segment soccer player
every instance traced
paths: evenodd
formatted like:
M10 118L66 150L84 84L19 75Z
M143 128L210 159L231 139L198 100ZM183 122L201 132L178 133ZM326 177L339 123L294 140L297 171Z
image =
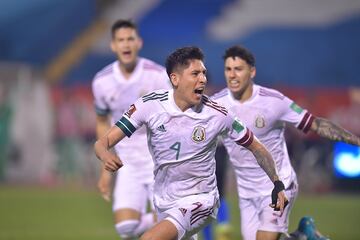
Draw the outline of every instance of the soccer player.
M98 138L104 135L109 128L118 120L127 109L129 105L142 95L157 89L170 88L170 83L166 73L165 68L148 59L142 58L137 55L142 46L142 41L140 37L136 26L133 22L125 20L118 20L113 25L111 29L112 38L111 43L111 49L116 55L118 60L110 64L97 73L93 81L92 86L97 116L96 121L96 130ZM115 229L122 239L129 239L133 237L138 236L155 223L154 216L152 213L146 213L148 201L152 201L153 178L153 162L147 146L146 133L145 128L140 128L131 139L127 139L116 145L115 148L116 153L126 165L121 171L117 173L113 194L113 208L115 224ZM109 172L102 168L101 174L98 183L98 187L105 200L110 201L112 176Z
M255 59L250 51L240 46L233 46L225 51L224 60L224 71L227 87L212 97L213 100L218 102L227 108L232 114L240 116L244 124L249 127L270 152L274 158L279 171L280 178L284 181L286 194L290 206L285 209L283 215L274 214L266 205L271 192L269 190L272 184L259 166L254 163L254 157L244 148L240 148L231 142L231 138L225 138L224 142L235 170L237 181L241 219L241 227L243 238L247 240L278 239L280 233L287 232L288 228L288 217L298 191L298 187L296 175L290 163L284 135L286 122L304 132L312 131L323 137L356 145L360 145L360 141L358 137L325 119L314 116L278 91L254 84L253 80L256 74Z
M196 239L196 233L216 217L218 206L218 192L216 187L214 155L217 143L217 137L222 134L227 134L237 145L241 145L249 149L255 157L257 162L267 174L274 186L273 191L274 199L272 207L283 212L287 200L284 191L284 186L277 174L276 168L270 154L246 126L222 107L203 94L207 81L202 51L196 47L184 47L176 50L167 57L166 64L166 70L173 86L173 90L158 90L139 98L110 130L96 142L94 146L96 155L104 164L106 170L113 172L128 164L122 161L120 157L109 150L126 136L131 137L141 126L145 125L148 136L148 145L155 164L154 202L159 222L141 236L141 240L159 239L163 240L184 239ZM143 167L138 165L139 170Z

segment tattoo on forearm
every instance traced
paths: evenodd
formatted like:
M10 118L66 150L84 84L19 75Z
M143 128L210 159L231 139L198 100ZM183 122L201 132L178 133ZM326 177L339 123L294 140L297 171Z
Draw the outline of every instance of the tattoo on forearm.
M360 145L360 138L344 129L338 126L330 121L326 119L320 118L316 118L313 123L312 129L319 135L328 139L338 141L343 141L343 142L355 145Z
M278 177L276 168L275 163L272 158L268 151L267 153L266 148L258 148L254 150L253 153L258 163L261 167L266 173L272 181L278 180Z

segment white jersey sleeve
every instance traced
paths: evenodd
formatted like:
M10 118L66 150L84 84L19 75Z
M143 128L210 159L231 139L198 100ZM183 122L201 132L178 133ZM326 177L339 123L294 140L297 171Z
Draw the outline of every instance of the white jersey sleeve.
M254 135L251 130L248 129L244 123L240 121L237 117L230 112L229 111L227 118L227 127L228 129L227 136L238 145L240 145L244 147L248 147L253 141L254 139Z
M281 113L280 118L283 121L291 124L299 129L305 133L309 130L314 119L314 116L311 114L306 110L302 108L293 101L287 97L284 96L284 97L278 106Z
M212 100L208 97L205 97L204 102L205 105L214 109L224 114L225 116L225 129L222 133L222 137L228 136L229 138L237 144L245 147L249 146L252 142L254 137L252 132L247 128L245 124L238 119L238 118L232 111L228 111L225 107Z
M99 72L94 78L92 82L92 91L94 99L95 111L97 115L106 115L111 113L111 110L106 101L104 96L103 95L104 92L102 88L101 79L101 72Z
M130 106L127 112L125 112L121 119L116 123L116 127L117 126L125 133L127 137L131 137L132 134L139 128L143 125L148 117L147 117L150 113L150 107L146 106L146 102L143 102L142 97L135 102L135 103Z

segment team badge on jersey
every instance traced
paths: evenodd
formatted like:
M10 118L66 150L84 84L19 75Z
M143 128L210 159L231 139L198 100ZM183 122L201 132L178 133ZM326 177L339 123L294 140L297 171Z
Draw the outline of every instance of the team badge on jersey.
M257 128L261 128L265 127L265 120L263 116L259 115L256 117L255 124L255 125Z
M192 140L197 143L201 142L205 140L205 128L201 126L196 126L193 131L192 134Z
M290 105L290 108L294 111L299 114L302 114L300 113L304 110L294 102Z
M126 111L125 115L130 118L132 114L136 111L136 108L134 104L132 104L129 108L127 112Z

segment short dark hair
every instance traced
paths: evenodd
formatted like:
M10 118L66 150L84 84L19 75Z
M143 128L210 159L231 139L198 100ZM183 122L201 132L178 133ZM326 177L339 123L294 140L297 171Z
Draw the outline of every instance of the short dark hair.
M238 57L245 61L246 61L246 63L253 67L255 66L255 58L253 54L246 48L242 46L238 45L236 45L227 49L223 57L224 61L228 58L231 57L233 58Z
M178 48L167 57L165 65L168 76L180 67L184 67L185 68L189 66L190 64L190 60L194 60L195 59L203 61L204 59L204 55L201 49L197 47L193 46L190 46L186 47Z
M112 38L114 38L116 31L121 28L131 28L135 30L138 35L138 29L136 24L130 20L128 20L120 19L113 23L113 24L111 28L111 34Z

